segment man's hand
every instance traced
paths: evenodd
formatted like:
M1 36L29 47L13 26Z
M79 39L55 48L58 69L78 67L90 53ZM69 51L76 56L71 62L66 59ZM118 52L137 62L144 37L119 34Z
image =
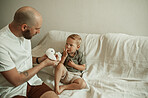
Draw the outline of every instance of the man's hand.
M59 61L58 59L56 60L52 60L48 58L46 59L41 63L44 63L46 68L46 66L54 66L58 65Z

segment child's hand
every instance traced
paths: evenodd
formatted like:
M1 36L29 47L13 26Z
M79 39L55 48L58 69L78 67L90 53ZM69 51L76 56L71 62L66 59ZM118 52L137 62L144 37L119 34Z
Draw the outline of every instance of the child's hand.
M63 56L66 57L68 56L67 49L63 49Z
M75 65L75 63L70 59L68 63L69 66L74 67Z

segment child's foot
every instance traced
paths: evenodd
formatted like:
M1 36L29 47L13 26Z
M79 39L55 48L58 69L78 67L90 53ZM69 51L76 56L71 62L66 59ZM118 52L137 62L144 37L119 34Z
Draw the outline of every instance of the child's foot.
M60 94L65 90L64 85L60 85L62 86L59 86L59 94Z
M55 89L55 93L59 95L64 91L64 86L62 84L61 87L60 85L58 89L58 87L56 88Z
M54 90L57 95L59 92L59 87L55 87L55 88Z

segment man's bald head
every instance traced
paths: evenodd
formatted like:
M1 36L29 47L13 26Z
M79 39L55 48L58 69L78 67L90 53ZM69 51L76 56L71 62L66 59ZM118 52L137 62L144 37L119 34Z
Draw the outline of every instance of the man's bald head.
M14 22L20 25L25 24L30 25L28 26L32 26L35 25L38 21L36 20L41 19L42 19L42 18L39 12L33 8L28 6L24 6L26 7L22 7L17 10L14 16Z

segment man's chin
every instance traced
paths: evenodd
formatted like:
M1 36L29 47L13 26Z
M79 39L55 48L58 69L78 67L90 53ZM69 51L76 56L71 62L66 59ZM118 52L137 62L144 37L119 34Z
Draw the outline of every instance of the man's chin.
M26 39L30 40L32 37L23 37Z

